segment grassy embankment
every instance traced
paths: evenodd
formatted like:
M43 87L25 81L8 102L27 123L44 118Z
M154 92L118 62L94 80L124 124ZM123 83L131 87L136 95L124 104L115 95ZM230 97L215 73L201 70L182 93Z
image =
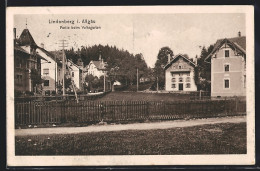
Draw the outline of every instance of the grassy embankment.
M152 130L136 130L109 132L87 133L76 134L58 135L21 136L15 138L15 151L16 155L167 155L190 154L246 154L246 123L230 124L232 123L224 123L223 124L205 125L192 127Z

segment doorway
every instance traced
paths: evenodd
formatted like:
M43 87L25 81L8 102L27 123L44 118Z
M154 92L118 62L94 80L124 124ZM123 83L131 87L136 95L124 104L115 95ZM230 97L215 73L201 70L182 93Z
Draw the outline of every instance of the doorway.
M179 83L179 91L183 91L183 83Z

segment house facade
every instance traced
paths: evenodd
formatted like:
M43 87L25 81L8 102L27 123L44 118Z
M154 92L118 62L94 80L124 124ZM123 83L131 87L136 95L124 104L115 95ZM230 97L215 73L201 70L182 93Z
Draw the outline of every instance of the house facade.
M246 96L246 37L238 33L238 37L232 38L228 38L217 40L212 51L205 60L207 62L211 62L211 96Z
M45 91L55 91L57 94L58 88L57 90L57 86L62 84L62 78L63 80L62 73L62 63L58 60L60 59L56 58L55 54L53 54L45 50L43 45L42 43L42 47L37 48L37 53L41 55L45 60L41 60L41 77L43 80L42 87L43 93L43 95Z
M93 75L95 77L96 75L99 79L100 77L105 75L107 71L106 70L107 63L103 61L102 56L101 58L101 54L99 57L99 61L93 61L93 60L87 65L86 72L87 75Z
M83 87L83 72L81 68L80 70L80 67L72 62L73 61L69 60L67 61L67 65L69 69L70 74L69 74L71 78L71 79L74 83L75 87L78 89L82 89Z
M16 39L16 30L14 27L14 89L18 91L25 92L34 92L36 91L36 87L40 84L41 66L41 62L42 58L44 61L44 58L37 53L36 50L38 47L28 29L24 29L18 39Z
M196 86L194 78L195 74L194 70L196 66L196 64L194 63L186 57L180 54L177 54L171 61L170 58L169 58L168 62L164 68L165 74L165 90L168 91L197 91L197 86Z

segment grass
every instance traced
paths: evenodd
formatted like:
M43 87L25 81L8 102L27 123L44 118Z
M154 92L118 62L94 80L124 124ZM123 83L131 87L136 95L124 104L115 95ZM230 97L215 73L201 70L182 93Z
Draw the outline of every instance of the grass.
M153 93L135 92L111 92L104 96L104 97L97 99L97 101L136 101L169 101L186 100L190 100L190 95L188 94L167 93Z
M221 123L223 124L206 125L191 127L166 129L150 130L133 130L109 132L87 133L76 134L58 135L21 136L15 138L15 154L18 155L162 155L207 154L246 154L246 123Z

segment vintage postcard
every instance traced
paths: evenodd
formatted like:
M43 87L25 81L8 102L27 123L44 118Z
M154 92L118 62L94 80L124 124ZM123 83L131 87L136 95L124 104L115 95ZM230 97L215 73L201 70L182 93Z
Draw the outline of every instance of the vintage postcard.
M254 6L109 6L89 7L7 7L6 29L7 53L6 59L7 71L7 166L74 166L139 165L255 165L255 137L254 38Z

